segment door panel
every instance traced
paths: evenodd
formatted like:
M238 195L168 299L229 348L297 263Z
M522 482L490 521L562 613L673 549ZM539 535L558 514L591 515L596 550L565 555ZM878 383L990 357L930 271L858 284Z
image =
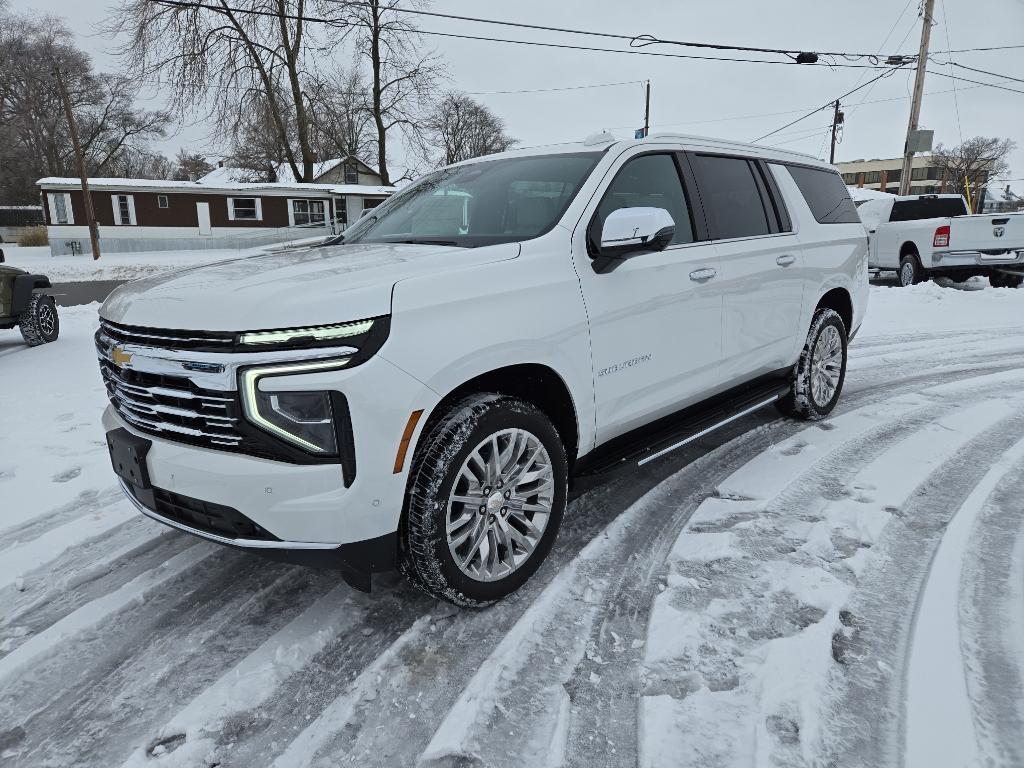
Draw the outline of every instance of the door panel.
M640 147L621 161L606 189L595 197L600 203L591 207L573 235L573 256L588 314L594 375L597 438L600 443L659 418L703 398L718 385L721 350L722 295L718 276L720 261L716 248L707 242L693 243L694 229L689 200L684 194L673 153L652 153ZM599 243L600 224L613 209L632 206L659 207L669 211L676 223L676 243L663 251L642 253L626 260L611 272L596 274L588 250L588 228L593 227Z
M715 244L721 259L721 286L724 296L722 377L727 386L749 378L780 369L790 364L794 340L798 336L805 278L803 252L796 235L791 233Z

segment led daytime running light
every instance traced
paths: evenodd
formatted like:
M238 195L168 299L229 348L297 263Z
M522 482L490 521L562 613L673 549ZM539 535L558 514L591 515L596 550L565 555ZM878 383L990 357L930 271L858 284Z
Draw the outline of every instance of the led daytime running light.
M311 338L317 341L326 341L347 338L360 335L369 331L373 325L373 320L364 320L338 325L309 327L303 328L243 333L240 337L240 344L273 344L286 343L298 338Z
M245 369L241 374L243 406L248 419L262 429L276 435L315 453L324 453L322 448L293 434L264 418L259 412L256 393L259 380L268 376L324 371L342 368L350 362L348 357L333 360Z

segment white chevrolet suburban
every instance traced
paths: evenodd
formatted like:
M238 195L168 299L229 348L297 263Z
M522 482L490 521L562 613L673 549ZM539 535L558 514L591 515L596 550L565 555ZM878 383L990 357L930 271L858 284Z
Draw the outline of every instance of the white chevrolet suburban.
M618 142L603 134L581 143L503 153L446 167L418 179L323 246L238 259L134 282L117 289L103 304L96 343L110 404L103 417L112 463L126 494L144 515L199 537L289 561L333 563L352 586L369 590L371 573L399 567L420 589L463 605L484 605L513 591L535 571L553 545L571 488L605 472L644 465L728 422L771 404L795 418L820 419L833 410L844 383L848 341L864 319L868 293L866 233L836 170L808 156L728 142L672 135Z
M945 277L961 282L973 276L987 276L993 287L1019 287L1024 281L1024 213L970 214L964 197L954 194L930 194L881 198L864 202L858 210L869 233L869 267L874 270L897 270L900 284L905 287L936 277Z

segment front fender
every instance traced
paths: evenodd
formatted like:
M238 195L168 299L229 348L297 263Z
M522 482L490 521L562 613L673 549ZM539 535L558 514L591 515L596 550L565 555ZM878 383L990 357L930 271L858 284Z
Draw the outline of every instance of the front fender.
M16 275L13 282L11 315L16 316L22 314L28 307L29 301L33 291L40 288L51 288L51 283L45 275Z

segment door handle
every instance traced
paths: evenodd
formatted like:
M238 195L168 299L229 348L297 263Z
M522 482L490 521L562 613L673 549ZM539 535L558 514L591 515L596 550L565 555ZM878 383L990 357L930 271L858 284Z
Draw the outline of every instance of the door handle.
M689 272L690 279L697 282L704 282L716 276L717 270L713 268L705 268Z
M791 255L782 255L776 258L776 263L780 266L787 267L793 264L796 260L795 256Z

